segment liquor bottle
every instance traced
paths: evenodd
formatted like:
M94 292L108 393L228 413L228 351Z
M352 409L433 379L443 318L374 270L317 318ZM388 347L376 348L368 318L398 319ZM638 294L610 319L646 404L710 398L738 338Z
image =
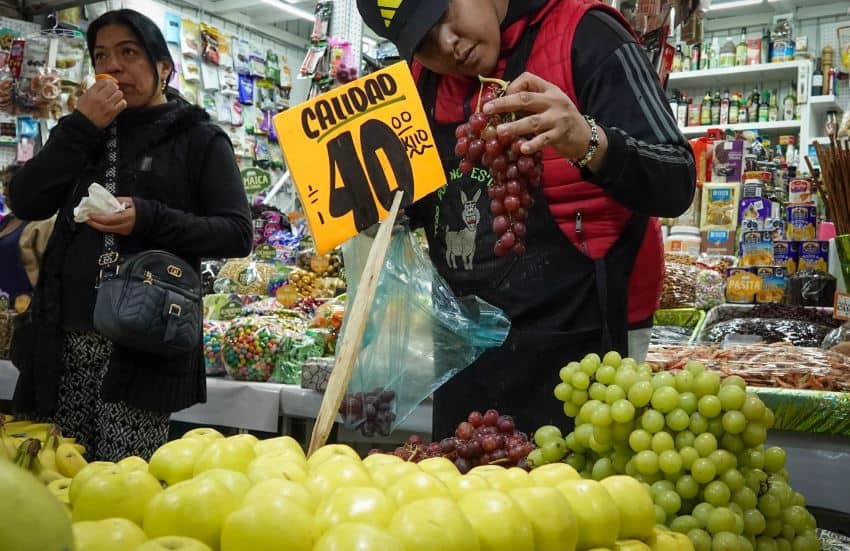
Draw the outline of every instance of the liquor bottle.
M793 82L790 89L783 101L783 120L789 121L796 119L797 109L797 100L794 83Z
M830 67L829 71L824 81L828 84L828 89L827 94L838 95L836 90L837 86L837 81L835 67Z
M738 123L749 123L749 108L748 103L742 92L740 99L738 115Z
M706 70L712 68L712 59L713 53L712 46L710 41L706 41L703 45L701 55L699 68L702 70Z
M671 73L676 73L681 72L682 68L682 57L683 59L682 45L678 43L676 49L671 68Z
M758 122L768 122L769 118L769 100L770 92L764 91L761 95L761 101L758 108Z
M711 125L720 125L720 118L721 102L720 91L716 90L713 97L712 101L711 114Z
M819 96L823 94L824 75L822 71L821 58L817 58L815 71L813 73L812 77L812 81L811 96Z
M702 68L701 62L702 44L696 44L691 47L691 70L698 70Z
M747 47L746 32L746 28L741 28L741 39L736 48L736 52L735 63L736 66L742 66L746 65L747 57Z
M779 113L778 98L778 91L774 89L771 93L769 102L768 111L768 122L774 122L778 121Z
M701 106L700 125L707 126L711 124L712 97L710 91L707 91L705 95Z
M754 88L752 93L750 97L749 108L749 115L748 113L749 122L758 122L759 120L760 97L758 89Z
M677 124L681 127L686 127L687 125L688 108L690 100L687 96L683 94L680 98L677 108L677 115L676 113Z
M723 93L720 107L719 124L724 125L728 125L730 122L729 118L730 106L730 102L729 91L727 88Z
M740 106L739 105L739 96L737 92L732 94L731 99L729 105L729 111L728 120L729 124L737 124L739 121Z
M768 29L764 26L763 31L761 46L761 63L765 64L770 62L770 55L772 48L770 41L770 34Z
M724 68L735 67L736 45L731 37L728 37L720 50L720 67Z

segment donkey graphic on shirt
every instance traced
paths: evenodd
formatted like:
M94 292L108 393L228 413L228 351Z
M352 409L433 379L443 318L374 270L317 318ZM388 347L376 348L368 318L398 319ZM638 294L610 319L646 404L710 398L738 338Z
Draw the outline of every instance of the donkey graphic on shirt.
M477 226L481 218L481 214L477 205L481 192L479 188L470 200L462 189L461 192L462 208L462 216L465 226L462 230L452 231L446 226L446 261L450 269L462 269L470 272L473 268L473 261L476 249ZM457 260L459 256L461 260L461 266Z

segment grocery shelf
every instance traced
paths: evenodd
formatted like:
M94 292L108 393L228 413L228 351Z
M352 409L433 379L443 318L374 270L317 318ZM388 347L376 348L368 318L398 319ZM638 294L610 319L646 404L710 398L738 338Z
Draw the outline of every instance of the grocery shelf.
M734 85L749 84L757 84L765 82L796 81L798 77L798 71L801 65L811 62L804 60L787 62L763 64L694 71L671 73L668 80L668 89L679 88L711 88L722 87L727 88Z
M783 121L752 123L742 123L727 125L715 125L679 127L685 137L697 137L706 134L710 129L717 128L721 128L734 131L739 131L754 130L779 134L784 133L799 133L801 126L801 121L796 120L790 121Z
M820 96L812 96L809 98L809 102L813 117L816 117L824 115L829 111L844 112L837 100L836 95L822 95Z

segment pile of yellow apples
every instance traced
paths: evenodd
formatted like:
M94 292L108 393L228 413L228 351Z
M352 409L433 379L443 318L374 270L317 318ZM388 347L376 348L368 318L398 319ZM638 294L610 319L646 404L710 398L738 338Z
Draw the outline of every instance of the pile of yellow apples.
M654 506L648 489L634 478L614 475L601 481L585 480L569 465L557 462L531 471L497 466L478 466L463 476L448 458L432 458L413 464L393 455L375 454L362 459L350 446L329 444L307 457L296 440L286 436L261 441L250 435L223 436L213 429L196 429L156 450L149 463L135 456L116 463L94 462L83 468L69 484L67 501L76 551L131 550L312 551L423 551L534 551L610 550L615 551L693 551L689 538L656 526Z

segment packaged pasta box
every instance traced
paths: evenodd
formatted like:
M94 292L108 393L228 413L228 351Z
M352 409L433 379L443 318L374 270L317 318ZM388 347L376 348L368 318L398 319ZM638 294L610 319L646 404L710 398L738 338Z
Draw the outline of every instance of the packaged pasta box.
M799 242L783 240L774 240L773 245L774 263L779 266L784 267L788 275L796 273L797 269L799 254Z
M799 243L799 249L798 272L809 271L828 272L829 246L829 241L812 241L803 241Z
M771 265L774 263L772 234L768 231L748 231L742 233L739 251L739 256L741 260L739 265L743 267L750 267Z
M761 290L762 280L755 273L753 268L745 268L738 267L727 269L727 275L725 289L725 297L727 303L736 304L750 304L754 303L756 294Z
M703 185L702 191L700 229L704 231L715 229L735 230L737 228L740 188L740 183L725 183L711 182Z
M786 231L786 239L794 241L810 241L816 239L817 219L817 210L815 206L809 205L792 204L786 207L787 216Z
M701 232L701 248L700 252L712 256L734 256L736 247L736 231L716 229Z
M784 302L788 283L788 275L785 267L769 266L761 266L755 268L756 274L761 280L761 287L755 296L756 303L780 303Z

